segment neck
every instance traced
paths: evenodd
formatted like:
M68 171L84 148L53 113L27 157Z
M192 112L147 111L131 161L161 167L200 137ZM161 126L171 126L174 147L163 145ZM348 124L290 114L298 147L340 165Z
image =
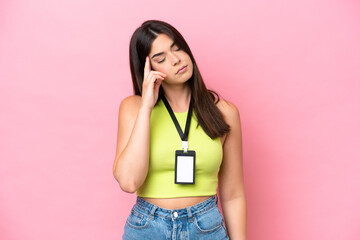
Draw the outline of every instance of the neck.
M177 112L182 111L180 112L187 111L187 110L189 106L191 95L191 90L189 85L188 84L176 85L169 86L165 84L161 84L164 91L165 96L171 106L173 110L173 111Z

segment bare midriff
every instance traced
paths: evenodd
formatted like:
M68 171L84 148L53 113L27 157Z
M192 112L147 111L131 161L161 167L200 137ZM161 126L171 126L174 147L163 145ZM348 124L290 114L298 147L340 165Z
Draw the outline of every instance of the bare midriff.
M191 206L199 203L207 199L212 196L198 196L194 197L188 197L168 198L154 198L142 197L142 198L151 203L160 207L168 209L179 209Z

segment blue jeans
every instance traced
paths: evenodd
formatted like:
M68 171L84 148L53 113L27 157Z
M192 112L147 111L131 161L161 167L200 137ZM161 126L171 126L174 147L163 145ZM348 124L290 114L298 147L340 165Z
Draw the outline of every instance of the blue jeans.
M182 240L218 240L229 239L225 226L223 217L218 207L217 194L197 204L181 209L165 209L153 204L138 196L129 216L127 218L122 239L125 240L135 240L150 239L159 240L166 239L173 240L177 239Z

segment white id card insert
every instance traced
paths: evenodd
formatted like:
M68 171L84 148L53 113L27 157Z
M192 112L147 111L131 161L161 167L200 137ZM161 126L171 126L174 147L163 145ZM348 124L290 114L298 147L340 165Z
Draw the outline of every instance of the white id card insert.
M185 152L182 150L176 150L175 155L175 184L194 184L195 182L195 151L189 151Z

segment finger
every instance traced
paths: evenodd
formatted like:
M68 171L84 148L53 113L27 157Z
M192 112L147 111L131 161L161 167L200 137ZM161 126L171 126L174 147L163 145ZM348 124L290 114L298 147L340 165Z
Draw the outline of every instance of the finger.
M168 76L166 74L158 71L151 71L153 72L161 75L165 77Z
M144 79L148 74L149 76L149 74L151 70L150 68L149 57L147 56L145 61L144 74Z
M157 79L164 80L164 77L156 75L154 75L151 79L151 81L155 83Z
M157 71L150 71L149 76L148 74L148 78L153 78L151 77L155 75L158 76L164 77L168 76L164 73Z
M151 71L147 77L146 81L154 81L154 78L164 78L166 77L166 73L165 75L159 72L155 71Z
M154 74L151 73L153 72L151 72L146 80L146 81L143 82L143 89L148 88L152 89L156 83L157 82L156 80L158 79L162 81L163 80L165 79L162 76Z
M155 85L154 88L154 93L158 94L159 89L162 82L162 80L158 79L154 85Z
M162 81L165 79L161 77L162 78L157 78L152 82L156 83L160 81ZM159 81L157 81L158 79Z
M155 90L158 89L161 84L163 80L161 79L157 79L154 83L154 88Z

